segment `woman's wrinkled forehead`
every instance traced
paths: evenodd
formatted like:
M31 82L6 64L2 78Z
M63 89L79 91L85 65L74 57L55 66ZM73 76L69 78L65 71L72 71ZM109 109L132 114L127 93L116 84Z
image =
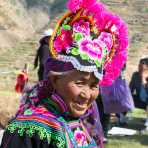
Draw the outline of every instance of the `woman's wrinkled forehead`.
M44 74L44 78L46 79L51 71L53 72L60 73L73 70L74 69L73 65L69 62L65 63L67 62L63 62L50 57L49 57L46 62L44 66L45 70Z
M100 81L95 77L94 73L85 72L79 71L75 69L73 70L69 73L67 74L68 78L69 76L71 80L75 80L76 81L77 80L90 81L98 83ZM65 74L64 78L66 76Z

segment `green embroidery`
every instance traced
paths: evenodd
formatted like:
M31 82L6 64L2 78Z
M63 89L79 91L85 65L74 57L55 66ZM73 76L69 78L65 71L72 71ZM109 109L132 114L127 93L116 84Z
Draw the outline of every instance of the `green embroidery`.
M71 53L74 55L79 55L79 49L75 47L74 46L71 50Z
M97 58L95 61L95 63L97 67L101 67L101 64L98 60Z
M81 40L83 38L83 34L81 33L75 33L75 39L77 42Z
M25 123L20 123L14 122L8 125L7 129L10 133L14 133L17 129L18 134L21 136L25 135L25 134L29 136L30 137L31 137L36 133L38 134L41 140L46 139L47 139L48 143L52 142L51 141L52 139L52 141L57 147L58 148L65 148L66 143L65 139L65 135L60 133L60 132L57 131L57 132L53 130L52 132L52 130L48 130L45 128L41 126L35 124L29 123L28 124L26 120Z
M55 136L54 135L55 143L56 144L58 148L65 148L65 144L66 144L64 140L63 139L63 138ZM59 142L56 142L57 141Z
M102 59L102 63L103 65L106 59L106 57L103 57Z
M61 33L61 29L60 27L57 31L57 34L60 35Z
M65 123L66 123L66 121L63 117L59 117L58 120L59 121Z
M106 55L107 57L108 52L106 47L105 46L103 50L103 54L104 56L102 58L101 64L102 63L103 65L106 59Z
M64 20L64 24L68 24L69 20L70 22L70 17L68 17Z
M31 109L27 109L26 111L25 109L24 115L32 115L32 113L33 113Z
M90 59L89 56L86 54L80 54L80 57L84 60L90 61L88 60Z
M25 131L25 127L22 127L22 128L18 130L18 134L21 136L23 136L23 135Z
M63 24L62 27L64 30L71 30L71 26Z
M70 52L71 52L71 54L76 56L77 55L81 55L79 56L83 59L81 60L91 61L95 63L97 67L101 67L101 61L100 63L98 59L90 59L88 55L84 53L80 53L78 47L73 47ZM104 61L105 59L105 57L101 59Z

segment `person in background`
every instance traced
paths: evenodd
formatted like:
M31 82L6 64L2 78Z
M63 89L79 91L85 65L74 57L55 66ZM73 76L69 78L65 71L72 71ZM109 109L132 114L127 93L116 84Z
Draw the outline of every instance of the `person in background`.
M147 117L144 125L146 126L146 130L148 130L148 57L140 59L138 69L138 71L134 72L131 79L130 83L129 87L130 85L131 92L134 100L135 106L135 107L143 109L145 109L147 114Z
M44 64L47 59L50 55L49 54L50 52L49 47L49 43L51 36L53 32L53 30L51 29L46 30L43 34L43 37L41 38L39 42L40 42L40 45L37 51L36 56L34 62L34 68L36 69L38 66L39 64L38 73L38 77L39 81L42 80L43 80L44 74Z
M126 116L127 112L122 112L120 113L116 113L116 115L118 119L118 124L119 126L123 126L127 125L127 120ZM126 67L126 63L125 63L122 69L121 73L119 77L119 79L125 79L125 73Z
M104 100L102 100L103 98L103 93L107 93L103 91L104 90L99 91L101 92L98 96L96 100L99 112L100 118L100 119L102 126L104 134L104 143L107 143L108 141L107 136L108 138L108 131L111 125L110 126L110 122L111 114L115 112L110 112L110 113L105 111L104 107L104 105L106 105ZM121 112L119 109L118 114L116 111L116 117L118 118L117 125L120 126L125 126L127 123L126 119L125 115L126 117L126 112ZM114 79L114 83L120 79L125 79L124 73L126 68L126 64L124 64L124 65L119 76L115 81ZM109 94L110 98L112 93L113 95L113 92L110 92L110 96ZM109 107L110 106L105 106L105 107ZM114 89L111 90L114 91ZM109 97L107 98L110 99ZM100 88L101 90L101 87Z
M104 5L96 0L80 0L82 1L69 0L67 4L69 11L58 21L50 42L50 49L51 55L47 60L45 64L45 80L41 81L31 89L24 93L24 97L25 103L21 105L16 118L10 122L5 131L2 142L2 148L81 148L103 148L101 131L97 117L98 112L96 107L94 107L94 102L99 93L99 85L110 85L118 76L127 58L128 34L127 24L118 16L115 15L105 8Z

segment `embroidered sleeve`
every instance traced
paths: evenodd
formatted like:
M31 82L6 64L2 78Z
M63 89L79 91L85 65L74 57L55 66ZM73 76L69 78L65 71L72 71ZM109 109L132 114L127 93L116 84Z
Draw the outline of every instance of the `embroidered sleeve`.
M51 120L42 120L44 119L37 117L33 116L30 118L19 118L15 120L11 123L8 126L6 130L10 135L12 134L16 134L17 132L18 137L25 139L23 138L26 137L30 137L31 139L37 136L40 141L47 141L48 146L49 145L52 144L56 146L56 148L65 148L66 143L65 138L65 136L61 127L58 123L54 122L53 123L51 118ZM24 142L20 143L23 144L23 143ZM31 119L32 117L32 121Z

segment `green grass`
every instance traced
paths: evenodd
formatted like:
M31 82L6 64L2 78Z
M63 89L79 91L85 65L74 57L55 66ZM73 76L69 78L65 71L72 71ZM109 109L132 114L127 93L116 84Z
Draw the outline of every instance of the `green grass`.
M116 137L110 137L109 139L109 143L104 147L107 148L146 148L148 147L148 143L147 138L148 140L148 135L135 135L137 136L132 136L128 137L130 136L123 137L119 137L115 136Z
M141 109L135 109L133 113L132 112L132 117L136 117L143 118L147 115L145 115L145 111Z
M131 120L128 121L128 126L127 124L126 128L137 130L137 134L133 136L110 136L108 137L109 141L109 143L105 145L105 148L147 148L148 146L148 132L142 133L141 130L144 129L144 119L146 116L145 112L143 111L145 110L135 109L133 113L131 115L130 113Z

